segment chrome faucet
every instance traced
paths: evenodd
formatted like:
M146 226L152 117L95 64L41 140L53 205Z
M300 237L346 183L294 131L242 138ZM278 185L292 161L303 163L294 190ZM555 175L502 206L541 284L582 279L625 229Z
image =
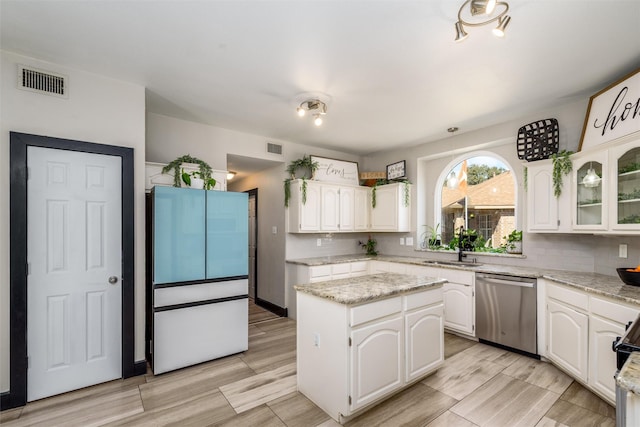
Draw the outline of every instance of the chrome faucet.
M459 230L458 247L458 262L462 262L464 257L468 256L467 255L463 253L463 249L464 245L463 241L464 227L465 226L461 226Z

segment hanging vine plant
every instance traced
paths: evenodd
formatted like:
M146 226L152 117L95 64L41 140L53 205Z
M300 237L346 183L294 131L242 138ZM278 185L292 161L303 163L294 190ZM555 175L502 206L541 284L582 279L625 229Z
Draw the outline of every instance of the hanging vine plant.
M286 172L291 176L284 181L284 190L285 202L284 200L285 207L289 207L289 203L291 196L291 181L296 179L296 173L300 170L304 170L307 172L301 177L302 181L302 201L303 205L306 204L307 194L307 178L313 179L316 171L320 164L316 161L312 161L311 156L305 155L300 159L294 160L287 166Z
M557 198L561 195L562 191L563 181L563 177L569 174L572 170L572 163L570 156L574 152L563 150L558 153L551 155L553 167L552 177L554 192L555 197Z
M371 197L372 208L376 208L377 203L376 194L376 190L377 186L384 185L396 182L391 180L383 179L378 179L372 188ZM410 186L411 182L408 180L399 181L404 184L403 189L403 206L408 208L410 201Z
M204 181L207 189L209 189L213 186L211 184L215 185L215 181L211 177L212 169L209 164L197 158L188 155L184 155L179 157L168 164L162 169L162 173L167 173L173 170L174 174L174 187L181 187L181 183L180 180L182 176L181 169L181 165L184 163L191 163L199 165L200 176Z

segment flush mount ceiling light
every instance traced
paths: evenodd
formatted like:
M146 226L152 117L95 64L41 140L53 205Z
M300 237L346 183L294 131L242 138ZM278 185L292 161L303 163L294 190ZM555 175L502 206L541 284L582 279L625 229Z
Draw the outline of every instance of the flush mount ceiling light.
M323 122L322 116L326 115L327 109L327 105L323 102L318 99L308 99L310 100L303 101L296 110L299 117L305 116L307 112L311 113L314 118L314 124L319 127Z
M459 9L458 16L458 20L455 24L456 34L455 42L459 42L467 38L468 34L463 27L475 27L497 22L497 26L492 30L493 34L499 37L503 37L506 28L510 22L511 18L507 13L509 9L508 3L502 1L492 0L466 0Z
M228 171L226 177L227 180L231 180L232 179L236 176L236 172L232 171Z

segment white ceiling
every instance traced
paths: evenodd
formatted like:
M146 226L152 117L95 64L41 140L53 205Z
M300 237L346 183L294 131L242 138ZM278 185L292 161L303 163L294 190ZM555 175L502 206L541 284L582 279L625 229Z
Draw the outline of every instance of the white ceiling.
M144 85L147 89L147 111L294 142L362 154L438 140L447 135L446 128L457 125L461 132L481 128L580 97L585 98L640 66L640 0L510 0L512 21L503 40L491 35L492 25L469 29L469 38L461 43L454 43L454 25L462 0L384 1L331 0L255 1L62 1L0 0L2 49ZM294 112L306 93L319 93L329 101L324 126L314 127L309 118L299 119Z

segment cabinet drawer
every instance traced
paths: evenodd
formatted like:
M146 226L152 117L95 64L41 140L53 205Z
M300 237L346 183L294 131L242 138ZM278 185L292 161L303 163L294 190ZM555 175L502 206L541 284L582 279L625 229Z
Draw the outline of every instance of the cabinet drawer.
M596 297L591 297L591 312L602 317L609 319L621 324L625 325L629 322L635 320L640 310L640 307L632 307Z
M402 309L402 297L396 297L392 298L371 303L367 303L362 305L351 308L350 313L350 326L353 327L370 321L375 319L384 317L392 314L399 313Z
M575 307L585 311L587 311L589 306L589 299L588 294L577 291L571 290L567 288L555 285L548 285L547 288L547 296Z
M351 270L351 268L350 263L340 263L342 264L337 264L331 265L331 271L332 275L336 275L349 274Z
M440 288L419 292L403 296L404 302L404 310L407 311L437 303L443 303L443 289L441 286Z
M322 281L326 280L330 280L331 276L331 265L324 265L318 266L309 267L309 280L312 282Z
M351 271L352 275L364 275L368 273L368 262L366 261L360 261L358 262L352 262L351 265Z
M204 301L234 296L248 294L248 279L241 279L237 280L199 284L175 286L158 288L154 289L154 306L155 308L173 305Z

